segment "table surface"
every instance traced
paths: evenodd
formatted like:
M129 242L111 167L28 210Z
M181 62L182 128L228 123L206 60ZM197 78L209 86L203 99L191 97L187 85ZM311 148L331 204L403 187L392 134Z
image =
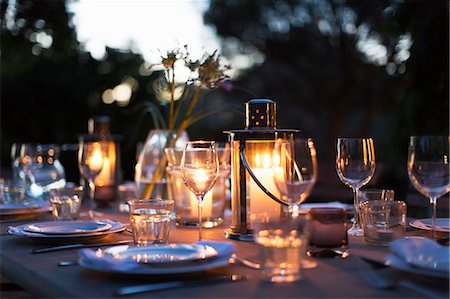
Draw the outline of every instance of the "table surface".
M8 235L6 231L9 225L18 225L24 222L2 220L0 242L1 274L38 297L73 298L116 298L115 293L119 287L178 279L197 279L208 276L222 274L247 274L251 276L248 280L233 283L211 284L189 288L175 289L149 293L138 294L128 297L143 298L299 298L427 298L421 294L408 288L400 287L388 289L376 289L366 282L364 274L372 268L358 256L365 256L373 259L382 260L388 251L387 247L369 246L359 237L350 237L349 244L351 255L347 259L333 258L315 258L319 266L314 269L304 270L304 278L296 283L275 284L261 280L260 271L237 265L231 265L200 273L193 273L175 277L160 275L132 276L116 275L89 270L78 266L61 267L57 265L60 260L76 260L78 256L77 250L70 250L38 254L31 254L31 249L48 246L25 238ZM259 259L257 247L254 243L228 240L224 236L225 224L218 227L204 230L204 240L230 241L234 243L239 256L257 261ZM198 231L194 228L173 227L170 233L170 243L191 243L197 241ZM106 236L104 242L133 238L127 231ZM448 280L433 279L433 284L438 284L443 295L448 294ZM128 223L128 217L124 214L107 214L108 218ZM408 231L408 235L423 235L429 232L415 230ZM403 276L409 277L411 274L398 272Z

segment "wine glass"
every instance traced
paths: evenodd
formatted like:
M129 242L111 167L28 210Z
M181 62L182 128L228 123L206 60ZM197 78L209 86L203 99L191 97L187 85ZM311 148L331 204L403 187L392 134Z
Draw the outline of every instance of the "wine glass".
M409 178L414 187L422 194L429 198L432 208L432 238L435 239L436 217L436 207L437 199L450 191L449 164L449 150L450 136L412 136L410 138L407 169Z
M204 195L212 188L218 178L219 168L218 158L214 141L194 141L186 143L181 162L181 169L183 181L187 186L196 196L198 200L199 235L199 241L202 241L202 208Z
M275 184L281 195L281 200L287 203L289 208L289 215L292 217L298 216L299 209L299 205L304 202L310 193L317 179L317 164L315 147L312 139L297 138L295 146L294 142L285 140L278 140L275 144L272 161L274 162L274 178Z
M313 140L309 138L297 138L294 140L277 140L274 147L272 160L274 172L274 181L277 188L280 193L282 201L288 204L289 214L289 218L298 218L300 215L300 204L304 202L310 193L317 179L317 167L316 152ZM317 267L317 262L304 257L302 261L302 267L306 269L311 269Z
M87 215L90 219L94 219L94 206L95 186L94 179L98 176L101 171L103 167L105 155L104 150L106 150L102 147L100 142L92 140L81 140L78 151L78 163L80 172L83 177L87 180L89 188L89 200L87 203Z
M337 138L336 168L338 176L343 183L351 188L352 188L354 196L354 219L352 227L348 231L349 235L356 236L362 236L363 232L360 226L360 222L358 194L358 190L369 182L373 176L375 171L375 157L374 142L372 138Z

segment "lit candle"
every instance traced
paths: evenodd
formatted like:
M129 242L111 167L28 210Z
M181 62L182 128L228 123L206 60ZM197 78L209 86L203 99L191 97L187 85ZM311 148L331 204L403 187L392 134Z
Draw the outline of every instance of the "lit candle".
M102 169L104 161L104 158L102 153L100 144L98 143L94 143L94 149L91 156L88 161L88 165L91 170L91 171L96 172Z
M202 219L209 217L212 215L213 191L212 193L211 190L207 192L203 198L202 217ZM197 184L198 184L200 188L204 188L208 180L208 178L206 175L204 170L200 169L196 171L195 176L195 180ZM196 196L191 192L190 195L190 199L192 210L191 208L191 213L192 217L198 218L198 200Z
M251 177L250 180L249 191L250 197L250 213L257 214L266 213L269 218L279 217L281 212L281 205L268 196L254 181ZM253 172L261 184L275 196L279 198L280 197L280 193L277 188L274 181L275 170L271 168L271 156L267 153L262 155L262 157L257 153L255 156L255 167L252 168Z

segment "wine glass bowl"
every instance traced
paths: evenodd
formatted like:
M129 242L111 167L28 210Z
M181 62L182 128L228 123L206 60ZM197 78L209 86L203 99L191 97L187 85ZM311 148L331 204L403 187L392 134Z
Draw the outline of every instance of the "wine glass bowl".
M99 141L94 139L85 138L80 141L78 152L78 164L80 173L86 180L89 187L89 201L87 201L87 214L90 219L94 219L94 209L95 185L94 180L100 173L103 167L105 157L107 156L106 150Z
M309 195L317 179L317 168L316 151L312 139L297 138L295 141L283 140L278 140L275 144L272 160L274 164L274 182L281 195L281 200L288 204L290 215L299 210L299 205L304 202Z
M215 142L211 141L193 141L186 144L181 161L181 173L184 182L190 190L194 193L198 200L199 234L199 241L202 240L202 213L203 197L213 186L218 178L219 170L219 165L217 152L215 146Z
M375 173L375 155L374 142L372 138L338 138L337 141L336 166L336 170L339 178L342 182L353 190L354 198L354 211L355 215L353 224L348 233L354 236L362 236L363 232L359 223L359 209L358 190L369 182Z
M408 174L410 180L415 189L425 196L429 198L432 209L432 238L435 239L435 229L436 209L437 199L450 191L449 162L449 150L450 136L411 136L409 145L407 166Z

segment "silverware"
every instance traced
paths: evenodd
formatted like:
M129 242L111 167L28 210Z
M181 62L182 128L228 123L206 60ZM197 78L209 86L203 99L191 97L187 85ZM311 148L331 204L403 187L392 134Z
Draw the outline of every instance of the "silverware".
M242 258L238 257L236 254L232 254L232 255L229 260L230 263L235 264L239 263L250 268L259 270L260 268L261 270L261 265L258 263Z
M236 282L244 280L249 278L248 276L238 275L227 275L225 276L221 276L209 277L204 279L188 281L183 281L181 280L177 281L173 281L158 283L146 284L120 288L115 292L119 296L123 296L140 293L147 292L151 292L170 289L200 286L204 286L206 284L218 283L229 282Z
M63 260L58 262L58 266L66 267L67 266L74 266L79 264L78 261L78 260L67 261L69 260Z
M399 287L403 287L408 288L414 291L431 298L444 298L447 296L438 290L433 290L427 285L418 281L399 277L399 273L387 265L382 262L368 258L360 256L360 258L371 266L371 268L367 270L361 272L361 274L368 284L376 288L381 289L387 289Z
M120 241L116 241L112 242L102 243L82 244L84 243L76 244L72 244L42 248L32 249L31 253L35 254L42 253L73 249L88 248L97 247L110 246L124 244L132 243L134 241L132 240L122 240Z

